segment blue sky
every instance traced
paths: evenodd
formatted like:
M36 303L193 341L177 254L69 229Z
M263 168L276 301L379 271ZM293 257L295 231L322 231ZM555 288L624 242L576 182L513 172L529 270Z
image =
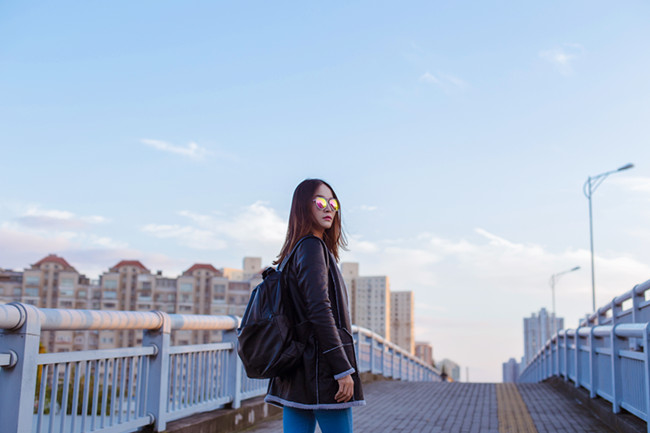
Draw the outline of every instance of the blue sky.
M342 259L360 262L362 275L389 274L393 290L414 290L416 298L416 338L433 342L435 358L450 357L469 369L471 380L500 381L500 362L522 355L522 318L550 304L549 275L579 265L583 267L558 283L557 309L571 327L591 308L587 201L581 191L587 177L633 162L637 167L607 179L594 196L598 306L650 277L647 245L650 240L650 107L648 3L637 0L616 5L602 1L550 2L354 2L304 4L295 2L3 2L0 6L0 186L0 267L22 269L50 252L62 255L93 278L122 258L139 260L172 276L196 262L209 262L218 267L239 267L244 255L261 256L270 264L281 246L293 187L307 176L328 179L340 197L351 248Z

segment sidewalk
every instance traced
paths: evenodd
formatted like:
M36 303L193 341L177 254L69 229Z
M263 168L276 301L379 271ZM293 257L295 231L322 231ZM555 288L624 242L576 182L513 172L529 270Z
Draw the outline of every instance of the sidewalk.
M403 432L416 433L544 433L548 432L585 433L607 433L612 431L576 401L569 398L547 384L528 384L516 386L508 384L447 383L383 381L366 384L364 390L367 406L353 409L355 433ZM263 422L245 433L282 433L282 419Z

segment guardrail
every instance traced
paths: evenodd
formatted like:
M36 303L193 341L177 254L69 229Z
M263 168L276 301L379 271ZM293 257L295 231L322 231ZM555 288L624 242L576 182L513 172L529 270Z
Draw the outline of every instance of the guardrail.
M576 387L582 387L588 390L592 398L599 396L612 403L613 413L619 413L622 408L647 422L650 433L650 317L650 301L646 299L646 293L650 293L650 280L636 286L581 322L577 330L570 329L560 331L550 339L525 368L519 378L519 382L538 382L553 376L560 376L567 380L573 381Z
M230 405L234 408L239 407L242 400L265 394L269 381L247 378L235 349L238 318L234 316L211 316L167 314L162 312L118 312L82 310L39 309L25 304L13 303L0 306L0 423L3 431L48 433L81 432L125 432L149 425L156 431L163 431L169 421ZM402 380L417 381L441 380L438 372L407 352L366 329L354 326L352 331L357 349L360 372L369 371ZM144 330L142 346L114 349L38 354L40 333L47 330ZM222 343L176 346L170 345L170 333L174 330L224 330Z
M356 347L356 352L358 359L358 367L361 372L369 372L400 380L411 381L441 381L440 372L420 359L415 357L400 347L367 329L353 325L352 329Z

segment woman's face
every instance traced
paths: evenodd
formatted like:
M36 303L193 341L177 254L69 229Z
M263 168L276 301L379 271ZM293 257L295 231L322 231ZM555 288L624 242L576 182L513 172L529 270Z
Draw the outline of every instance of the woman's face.
M335 217L335 213L329 205L323 210L319 209L313 201L318 196L323 197L329 201L329 199L333 198L333 192L325 185L321 183L314 193L311 206L312 210L312 214L314 221L314 234L321 237L325 230L331 228Z

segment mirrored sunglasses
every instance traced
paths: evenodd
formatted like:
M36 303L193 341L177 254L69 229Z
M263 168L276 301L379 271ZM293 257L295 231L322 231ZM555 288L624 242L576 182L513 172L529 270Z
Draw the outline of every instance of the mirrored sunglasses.
M313 200L317 208L324 211L328 206L333 210L331 211L337 212L339 209L339 204L338 200L334 198L330 198L329 200L324 197L320 196L318 196Z

